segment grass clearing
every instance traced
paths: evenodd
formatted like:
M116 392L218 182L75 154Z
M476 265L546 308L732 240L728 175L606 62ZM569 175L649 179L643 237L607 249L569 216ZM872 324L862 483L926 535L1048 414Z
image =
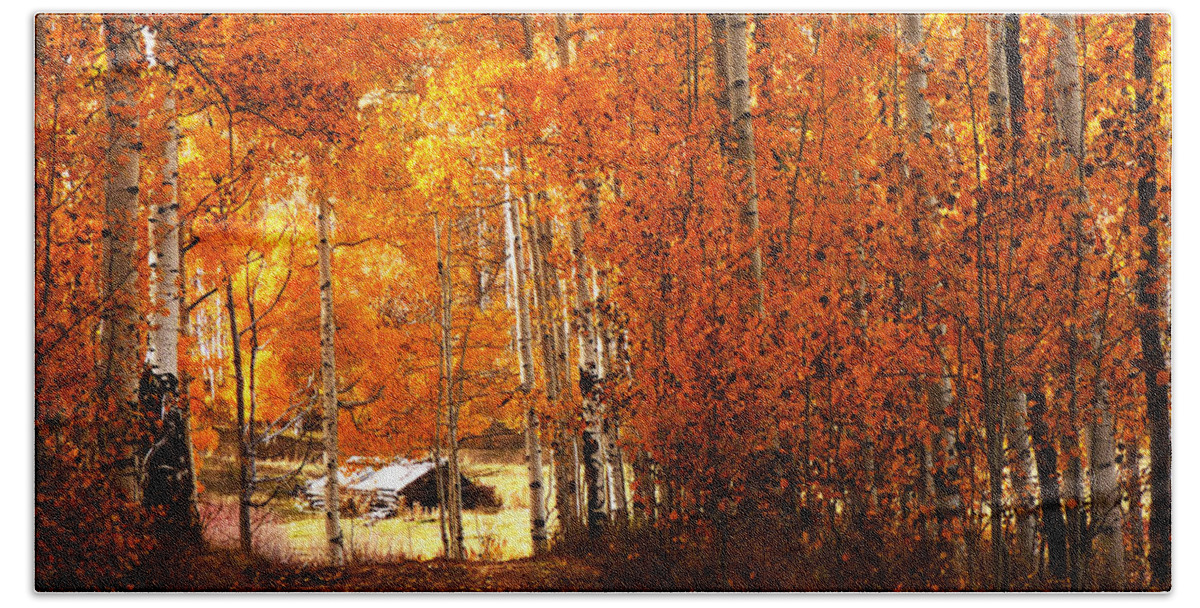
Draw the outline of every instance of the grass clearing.
M503 504L499 512L467 511L463 513L464 543L470 558L485 560L512 560L532 555L530 531L527 469L523 463L474 461L464 458L463 471L466 476L482 484L494 487ZM405 559L428 560L442 555L442 544L438 519L434 516L413 520L401 516L368 524L366 518L342 518L342 524L349 560L360 563L374 563ZM322 514L298 508L300 503L285 497L272 506L274 517L260 523L255 530L255 538L270 538L274 559L297 563L323 563L326 555L325 521ZM550 487L548 478L543 487Z

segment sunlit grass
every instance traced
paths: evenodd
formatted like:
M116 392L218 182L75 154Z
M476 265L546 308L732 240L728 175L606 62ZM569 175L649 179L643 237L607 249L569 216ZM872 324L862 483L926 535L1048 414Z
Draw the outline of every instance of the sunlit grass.
M442 545L437 517L416 521L407 521L401 518L388 519L369 526L360 518L347 519L342 522L348 556L351 561L383 561L400 558L424 560L442 556ZM504 509L494 514L465 512L463 517L464 543L470 557L480 559L505 560L531 555L528 509ZM297 561L322 561L324 554L324 520L318 516L301 521L290 522L284 525L291 548Z
M464 463L463 472L473 480L494 487L504 504L499 512L464 511L463 516L464 545L472 559L505 560L526 557L532 554L530 531L527 470L523 464ZM424 560L442 556L443 550L438 521L435 510L433 516L413 521L402 516L379 521L369 526L365 518L343 518L342 523L348 558L353 561L384 561L400 558ZM325 556L325 521L318 512L308 517L283 524L294 560L304 562L320 562Z

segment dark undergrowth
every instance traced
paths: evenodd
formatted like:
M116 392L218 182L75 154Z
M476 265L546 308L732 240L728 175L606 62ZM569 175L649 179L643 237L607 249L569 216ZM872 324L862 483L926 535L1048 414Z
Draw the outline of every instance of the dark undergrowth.
M963 555L957 563L950 558L955 548L947 542L893 529L880 529L869 523L823 531L820 536L778 521L762 520L715 525L704 522L689 525L625 527L609 529L602 539L579 538L556 546L555 553L577 556L603 573L603 589L617 591L789 591L848 592L994 590L985 552ZM1043 581L1036 584L1012 583L1011 590L1063 590L1061 583Z
M848 591L853 592L990 590L991 573L987 570L986 543L967 543L959 568L952 567L952 545L866 524L823 531L820 535L776 521L765 520L720 524L680 521L668 526L612 526L599 538L578 537L559 542L548 555L504 562L432 560L355 563L339 569L321 565L280 564L261 557L247 557L232 549L167 550L161 542L124 574L78 586L65 581L39 581L39 591L119 590L160 591L633 591L661 592L678 591ZM1014 589L1063 590L1055 581L1013 585Z

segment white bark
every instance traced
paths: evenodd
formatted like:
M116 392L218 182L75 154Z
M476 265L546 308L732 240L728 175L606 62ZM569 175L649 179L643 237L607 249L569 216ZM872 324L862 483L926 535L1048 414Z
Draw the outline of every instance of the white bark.
M1115 461L1114 416L1105 381L1099 380L1097 384L1092 421L1089 430L1089 456L1091 480L1091 513L1089 532L1093 539L1093 570L1098 588L1106 590L1121 590L1124 586L1124 557L1122 499L1119 483L1119 469Z
M178 204L178 140L180 135L175 115L176 104L172 81L163 103L163 112L168 118L166 139L163 148L162 186L165 191L165 204L151 206L149 221L152 247L149 255L151 304L152 308L149 321L151 330L147 358L153 371L158 375L169 374L178 377L179 300L179 280L180 274Z
M194 463L190 427L190 411L186 399L180 400L181 381L178 366L179 337L183 332L181 327L182 271L178 213L178 143L180 133L177 125L174 66L169 64L165 66L169 78L162 108L166 121L166 135L161 153L163 162L161 177L163 192L158 198L163 203L151 205L148 221L149 233L149 297L151 306L148 321L150 330L146 358L152 372L170 393L161 413L164 423L163 432L177 433L169 445L181 445L183 450L182 461L168 465L179 467L170 477L169 487L147 488L147 493L170 498L168 516L184 535L199 537L199 523ZM161 476L149 475L148 480L161 480ZM175 414L168 414L168 409L179 409Z
M532 353L529 302L525 282L524 249L521 236L520 210L517 202L512 199L509 178L511 167L509 153L505 149L504 156L506 235L506 248L508 255L508 267L516 313L515 325L520 377L520 385L518 389L527 399L535 381ZM547 517L543 487L542 450L540 436L540 423L535 407L530 402L525 414L525 446L530 502L531 537L535 553L541 553L548 549L546 526Z
M332 247L330 241L330 222L331 206L322 181L325 177L322 171L317 173L315 190L318 206L317 226L318 231L319 278L320 300L320 335L322 395L324 410L323 432L325 453L324 458L326 481L325 491L326 533L330 563L338 568L344 565L343 535L341 528L338 489L338 414L335 354L335 329L331 267ZM318 159L317 163L325 163L326 159Z
M504 172L505 176L503 210L505 233L505 266L506 276L505 287L506 305L509 310L516 311L516 259L514 249L513 236L515 229L512 220L512 214L511 189L507 177L509 173L507 150L505 152L505 165ZM514 347L519 341L519 323L514 323Z
M1054 58L1054 92L1055 118L1060 137L1068 153L1077 158L1082 154L1082 106L1076 31L1074 21L1075 15L1059 14L1049 17L1059 37Z
M1009 102L1008 69L1005 53L1005 20L1003 15L993 15L986 18L988 66L988 101L990 124L993 138L998 138L1009 130ZM992 152L992 160L997 162L996 153Z
M540 422L535 408L531 406L526 410L525 431L526 457L527 461L528 481L530 492L530 506L531 536L534 554L544 553L548 548L548 538L546 530L546 513L543 477L542 452L540 437Z
M507 246L511 253L510 276L513 280L513 295L516 311L516 323L521 389L527 393L532 390L535 379L533 364L531 327L528 293L526 287L525 249L522 238L519 205L512 198L508 177L511 171L508 152L504 150L505 176L505 199Z
M455 379L454 372L452 321L453 290L450 274L450 231L446 230L447 240L443 250L440 221L435 214L434 221L438 274L441 293L440 320L441 335L440 348L442 357L440 362L442 386L441 393L445 403L448 418L447 431L449 450L447 498L448 532L448 557L453 560L466 558L463 541L462 516L462 490L458 459L457 430L457 404L454 394Z
M137 327L140 314L135 261L137 242L136 229L138 210L141 143L138 132L137 89L138 76L143 56L139 51L140 31L130 17L111 17L104 20L108 67L105 77L105 101L110 131L105 160L104 188L105 204L101 297L105 305L101 312L100 335L100 378L102 387L117 409L114 424L109 434L115 445L117 461L112 469L115 483L127 500L140 501L136 457L130 440L123 435L135 421L140 361L138 357L139 332Z
M1012 454L1010 465L1013 491L1016 497L1017 549L1015 554L1017 567L1015 574L1018 580L1034 575L1037 569L1038 549L1036 536L1037 516L1037 490L1034 485L1035 467L1028 428L1027 397L1024 391L1019 391L1010 402L1008 437L1008 444Z
M736 143L736 158L742 181L741 186L743 200L739 218L742 228L742 234L750 248L747 253L750 262L749 277L753 291L752 300L753 311L760 316L764 314L764 293L762 279L763 266L759 236L759 218L757 186L755 141L751 111L748 65L748 27L746 15L738 13L727 16L728 29L727 50L727 84L729 91L730 119Z
M906 120L910 141L916 141L922 136L929 136L932 132L932 113L924 95L927 84L927 75L925 70L929 63L924 46L924 36L922 24L923 14L916 13L901 15L901 28L902 48L916 68L909 71L905 80L905 96Z

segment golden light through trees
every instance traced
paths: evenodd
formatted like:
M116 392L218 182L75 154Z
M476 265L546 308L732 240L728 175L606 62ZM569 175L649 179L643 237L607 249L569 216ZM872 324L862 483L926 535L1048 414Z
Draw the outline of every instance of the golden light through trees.
M441 548L454 563L468 558L459 441L500 425L523 437L521 541L539 565L560 558L596 566L598 589L1170 589L1171 583L1170 454L1172 83L1170 20L1164 15L762 14L56 15L36 19L35 322L38 588L131 588L172 555L184 570L214 549L202 540L176 544L164 530L201 532L195 507L227 500L240 515L238 552L263 553L255 517L281 513L324 454L321 558L353 576L355 514L337 476L358 466L352 457L435 459ZM289 588L284 575L242 587ZM181 445L178 464L163 464L165 445ZM275 458L282 442L309 447Z

